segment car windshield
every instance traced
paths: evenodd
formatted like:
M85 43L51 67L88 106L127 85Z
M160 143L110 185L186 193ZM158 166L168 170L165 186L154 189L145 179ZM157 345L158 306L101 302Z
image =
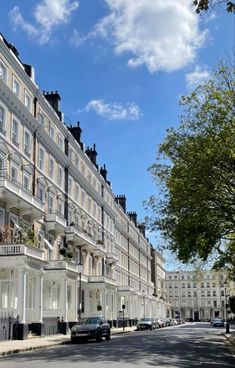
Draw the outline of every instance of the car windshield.
M99 324L100 320L99 318L88 318L87 320L86 318L85 324Z
M140 321L150 321L150 318L141 318Z

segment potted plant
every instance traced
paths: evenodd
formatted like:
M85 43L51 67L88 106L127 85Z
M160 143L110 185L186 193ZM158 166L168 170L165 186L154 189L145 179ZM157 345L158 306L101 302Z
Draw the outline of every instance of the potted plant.
M65 256L66 256L67 250L65 247L61 248L59 251L60 255Z

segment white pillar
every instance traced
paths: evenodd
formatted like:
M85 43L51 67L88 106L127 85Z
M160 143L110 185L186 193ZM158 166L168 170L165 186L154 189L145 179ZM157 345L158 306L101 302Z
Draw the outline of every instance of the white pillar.
M106 291L104 288L101 293L102 303L102 313L104 318L106 318Z
M66 278L62 280L62 288L61 299L62 311L63 321L66 322L67 322L68 317L67 316L67 280Z
M25 271L25 270L19 270L18 273L18 298L17 313L19 316L19 323L25 323L26 321L26 289L27 275Z

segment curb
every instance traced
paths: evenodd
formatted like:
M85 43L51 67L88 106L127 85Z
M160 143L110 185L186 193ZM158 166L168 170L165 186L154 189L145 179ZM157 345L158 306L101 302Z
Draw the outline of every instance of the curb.
M0 352L0 358L23 352L26 352L36 350L45 349L61 345L69 344L70 343L70 339L68 338L67 340L50 343L34 346L23 347L21 348L16 348ZM131 331L125 330L120 330L122 331L117 331L112 334L115 335L132 332L136 330L129 330Z

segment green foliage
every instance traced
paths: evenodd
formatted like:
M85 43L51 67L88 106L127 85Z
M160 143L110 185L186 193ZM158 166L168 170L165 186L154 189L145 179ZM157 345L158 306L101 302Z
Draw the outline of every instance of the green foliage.
M215 250L217 258L215 264L215 268L225 267L235 276L235 143L235 89L233 69L221 62L209 81L199 86L189 96L183 97L180 102L184 109L184 113L181 117L181 123L178 129L171 129L167 131L167 136L159 148L156 163L149 169L154 179L161 187L161 193L159 197L152 196L147 203L147 208L152 210L153 214L148 223L152 230L159 229L168 242L168 248L175 253L181 262L194 262L197 258L206 261Z
M216 5L219 5L223 3L226 4L226 11L230 13L234 13L235 11L235 4L233 1L221 0L194 0L193 2L194 8L195 6L196 13L200 14L205 11L209 11L208 10Z

